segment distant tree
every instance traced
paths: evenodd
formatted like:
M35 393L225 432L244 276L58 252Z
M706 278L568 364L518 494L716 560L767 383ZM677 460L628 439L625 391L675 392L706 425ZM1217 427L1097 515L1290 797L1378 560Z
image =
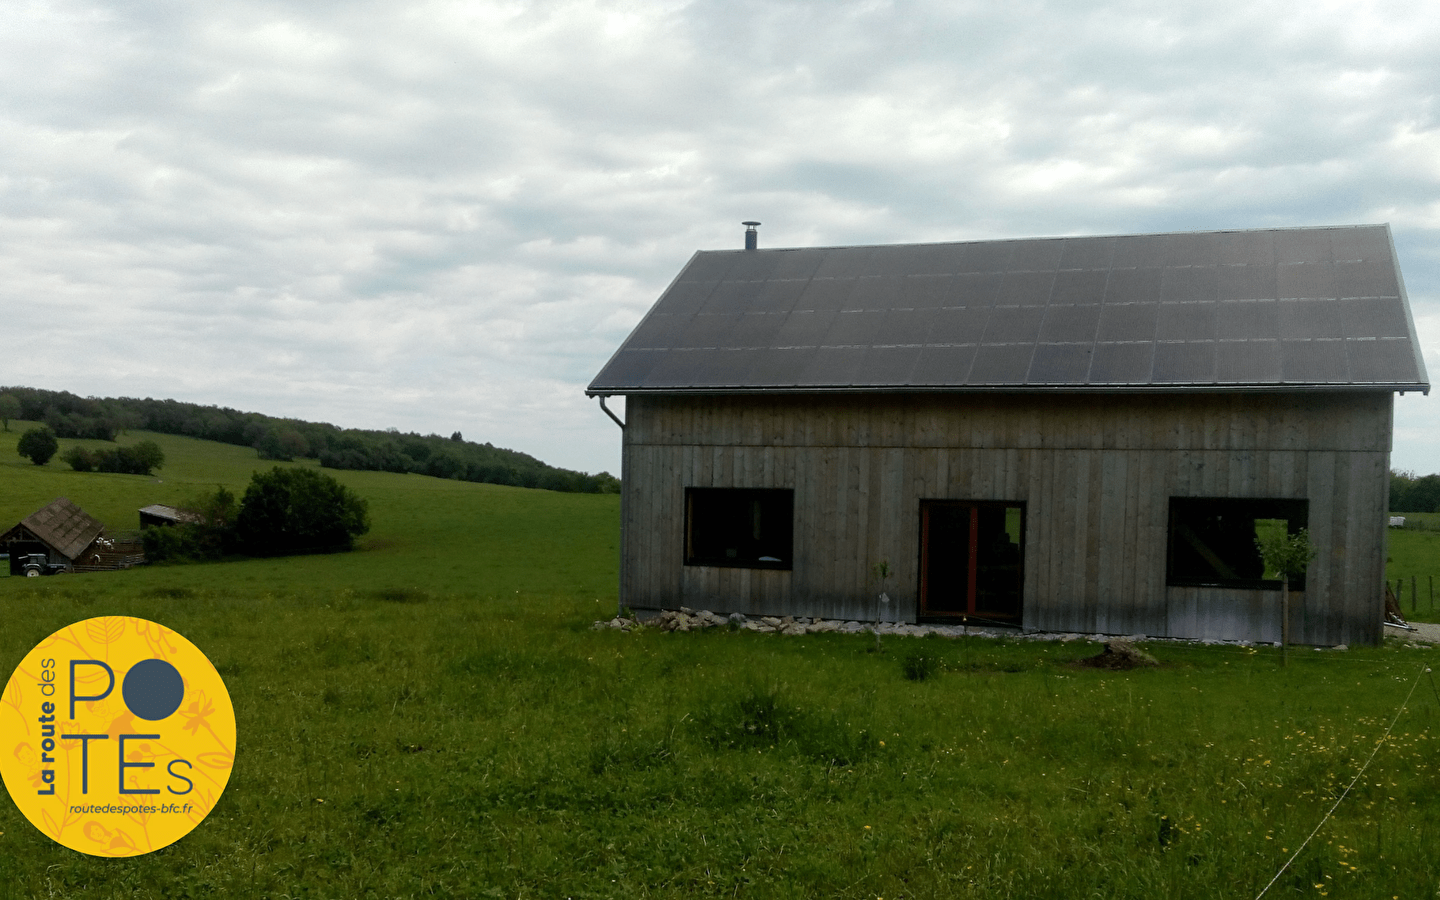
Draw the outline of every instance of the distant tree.
M53 431L44 425L26 431L17 442L17 451L20 456L29 458L36 465L44 465L54 456L58 449L58 441Z
M21 404L18 398L9 393L0 394L0 422L3 422L4 431L9 432L9 421L19 417L21 412Z
M297 456L306 456L309 450L309 443L297 429L286 427L267 428L254 445L261 459L280 461L291 461Z
M136 465L141 470L135 474L149 475L155 469L162 468L164 461L164 454L160 447L153 441L146 440L138 442L130 448Z
M1392 471L1390 482L1390 495L1389 510L1395 512L1427 513L1440 511L1440 473L1417 477L1414 472Z
M461 432L457 430L450 437L451 441L459 442L463 442L463 437Z
M235 519L235 532L241 551L260 556L353 550L354 538L369 531L368 503L333 478L313 469L276 467L267 473L255 473L242 498L240 509Z
M97 466L95 456L91 451L77 445L72 446L60 455L61 460L69 465L75 472L90 472L95 470Z

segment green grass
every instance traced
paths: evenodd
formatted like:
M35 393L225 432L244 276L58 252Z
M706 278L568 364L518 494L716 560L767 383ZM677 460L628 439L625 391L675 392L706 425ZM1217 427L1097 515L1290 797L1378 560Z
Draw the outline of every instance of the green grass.
M1386 570L1387 581L1393 587L1397 579L1405 579L1401 599L1402 612L1409 620L1426 622L1440 622L1440 597L1437 597L1435 608L1431 606L1431 584L1435 582L1435 590L1440 592L1440 513L1422 514L1405 513L1406 528L1388 528L1388 559ZM1419 594L1418 605L1412 590L1412 577Z
M786 637L731 631L626 634L587 627L615 609L617 498L528 491L374 473L335 473L371 501L375 532L355 554L0 581L0 673L45 635L82 617L138 615L170 625L206 650L227 681L240 731L236 769L220 804L195 832L161 852L121 861L89 858L47 841L7 801L0 804L0 897L935 897L1254 897L1317 823L1368 756L1418 677L1422 679L1372 768L1270 896L1425 897L1440 891L1436 751L1440 696L1421 669L1440 652L1393 646L1345 651L1293 650L1284 670L1276 650L1146 643L1161 669L1112 672L1073 668L1096 644L887 638L878 654L870 635ZM0 500L12 520L61 493L103 515L130 516L158 490L242 485L259 462L237 450L173 438L177 455L156 480L0 465ZM916 679L914 657L933 659Z

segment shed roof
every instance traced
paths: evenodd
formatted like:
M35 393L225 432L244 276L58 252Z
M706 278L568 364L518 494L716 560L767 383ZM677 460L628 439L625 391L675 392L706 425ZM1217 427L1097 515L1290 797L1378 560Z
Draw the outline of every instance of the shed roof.
M198 523L202 521L202 517L195 513L164 504L152 504L138 510L141 517L149 516L177 523Z
M77 558L104 531L104 526L67 498L61 497L21 521L19 527L27 530L37 538L68 559Z
M1050 390L1283 390L1310 389L1425 390L1429 385L1388 224L827 248L697 252L586 390L588 394L775 391Z

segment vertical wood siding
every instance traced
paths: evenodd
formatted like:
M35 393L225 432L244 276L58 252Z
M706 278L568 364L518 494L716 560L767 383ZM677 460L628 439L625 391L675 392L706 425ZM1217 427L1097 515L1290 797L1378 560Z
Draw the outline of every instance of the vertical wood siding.
M1392 401L1390 393L1332 394L1016 395L998 397L948 395L761 397L630 396L624 441L622 602L634 608L703 607L716 611L873 620L880 589L892 597L891 617L913 622L918 606L919 502L932 499L1009 501L1026 504L1022 627L1028 630L1259 640L1279 639L1278 592L1166 586L1168 503L1170 496L1307 498L1311 538L1318 551L1303 594L1292 599L1292 636L1302 644L1373 643L1380 640ZM792 571L684 566L684 501L686 487L792 488L795 492ZM883 586L872 570L883 559L893 572Z

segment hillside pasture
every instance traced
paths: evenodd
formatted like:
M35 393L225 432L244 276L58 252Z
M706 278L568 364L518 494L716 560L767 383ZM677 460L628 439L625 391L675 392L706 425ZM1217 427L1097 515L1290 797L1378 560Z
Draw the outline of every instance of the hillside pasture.
M1269 896L1423 897L1440 891L1436 750L1440 695L1425 670L1440 651L1397 645L1346 651L1295 649L1282 670L1278 649L1147 642L1161 667L1118 672L1076 667L1098 644L975 638L953 641L835 634L791 638L722 630L673 634L589 629L615 612L619 498L522 490L378 473L335 473L371 503L375 528L356 553L0 581L0 669L6 674L39 639L80 618L121 614L153 618L189 637L216 662L235 704L240 743L234 773L220 804L197 830L166 850L122 861L85 857L46 840L6 801L0 804L0 897L375 897L1254 898L1320 821L1379 745L1369 769ZM151 434L168 456L156 479L75 473L0 459L0 502L13 520L62 493L107 521L133 522L134 509L224 484L237 492L261 462L237 449Z

